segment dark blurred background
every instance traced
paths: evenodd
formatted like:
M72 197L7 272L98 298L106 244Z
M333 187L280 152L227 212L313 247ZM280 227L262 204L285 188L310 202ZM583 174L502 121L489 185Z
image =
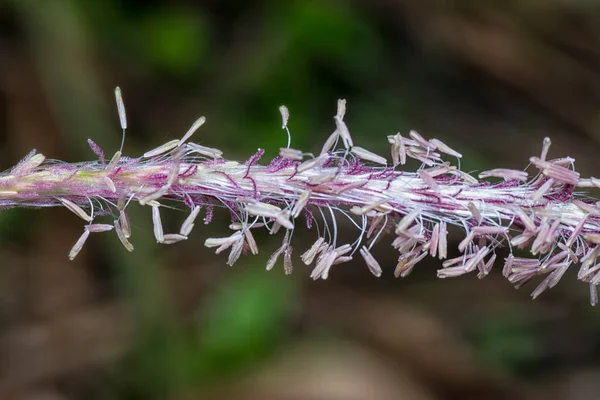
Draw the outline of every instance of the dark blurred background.
M291 110L292 147L316 151L332 129L336 98L348 99L347 120L356 142L387 156L386 135L416 129L428 138L437 137L464 153L463 170L472 171L497 167L524 168L530 155L538 153L544 136L553 138L552 156L573 156L583 175L596 175L600 136L600 2L587 0L353 0L259 1L209 0L5 0L0 2L0 165L7 170L34 147L50 158L77 161L96 158L85 142L90 137L111 155L122 140L112 92L117 84L123 89L130 125L124 152L134 156L181 135L200 114L209 120L194 137L197 142L224 150L229 158L245 160L261 146L271 158L286 141L277 108L283 103ZM588 305L586 285L577 283L573 273L535 302L529 299L530 286L516 292L497 272L480 282L474 276L442 281L435 278L438 261L426 260L405 281L391 278L397 255L383 243L375 248L385 273L382 279L374 279L360 261L336 270L327 281L312 282L297 257L295 275L285 278L281 269L265 273L265 261L282 239L259 235L260 256L242 258L233 269L201 245L205 238L227 232L227 215L219 212L210 226L198 225L187 243L160 247L153 243L149 212L134 206L132 212L134 253L126 253L113 235L94 235L74 263L66 255L81 231L81 222L66 210L12 210L0 212L0 399L309 399L592 399L600 397L600 315ZM296 254L312 243L314 231L296 232ZM165 215L165 224L174 230L186 216L181 211ZM342 235L355 235L349 227Z

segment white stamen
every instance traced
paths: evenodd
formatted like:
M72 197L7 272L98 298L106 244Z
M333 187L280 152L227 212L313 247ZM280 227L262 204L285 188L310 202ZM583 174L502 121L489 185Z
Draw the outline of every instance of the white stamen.
M532 200L536 201L538 200L546 194L551 188L554 183L555 182L553 178L549 178L546 182L537 189L531 197Z
M466 184L470 184L474 185L479 184L479 182L476 178L469 174L463 171L456 169L458 170L450 171L451 174L456 176L462 179Z
M475 269L478 263L483 260L490 250L488 247L484 247L475 253L475 254L464 266L465 271L470 272Z
M293 269L292 261L291 257L292 251L292 247L288 245L284 253L284 271L285 275L289 275L292 273Z
M319 175L314 175L309 177L308 182L312 185L317 185L333 181L337 175L337 171L327 171L317 174Z
M164 241L164 236L161 218L160 215L159 207L155 205L153 206L152 207L152 215L154 235L157 242L158 243L163 243Z
M384 220L384 216L382 215L378 215L371 219L371 222L369 228L367 232L367 240L371 237L374 232Z
M561 218L557 218L552 224L549 229L547 234L546 241L547 244L551 244L549 243L555 241L555 234L557 229L561 222ZM562 243L558 243L559 245Z
M282 129L286 129L288 124L289 118L289 111L287 107L283 105L282 104L279 108L279 111L281 115L282 121Z
M143 154L144 159L145 158L150 158L167 152L175 148L180 144L180 140L178 139L174 139L158 147Z
M512 271L512 269L514 258L513 254L509 254L509 256L505 259L505 263L503 268L502 275L506 278L508 278L510 275Z
M282 226L287 229L292 229L294 228L294 224L290 221L290 211L288 210L284 210L284 211L277 215L276 218L277 223L278 223Z
M91 224L85 226L85 229L92 233L101 232L111 231L114 227L113 225L107 224Z
M319 237L314 243L311 247L311 248L301 255L301 259L306 265L310 265L313 261L315 256L316 256L322 245L324 241L324 237Z
M162 186L157 190L145 196L138 201L140 205L151 205L151 203L162 197L167 193L169 188L165 186Z
M198 215L201 209L202 208L198 206L194 206L194 207L190 213L190 214L184 221L180 229L180 234L184 236L189 236L194 226L194 222Z
M233 266L240 256L243 248L243 244L244 242L242 238L241 238L236 242L234 243L232 247L228 258L227 265L232 266Z
M598 303L598 294L597 287L595 284L591 284L590 282L589 287L590 299L590 303L592 306L596 306Z
M401 166L406 164L406 159L407 155L406 151L406 147L404 143L403 139L400 133L397 133L398 140L399 144L399 156Z
M440 223L436 223L432 231L430 242L430 245L429 252L432 257L436 257L438 249L438 245L440 228Z
M260 216L268 218L277 218L278 214L282 212L281 208L277 206L265 203L259 202L250 203L245 205L244 210L250 214L257 216Z
M109 173L113 172L116 167L116 166L120 160L121 156L121 151L120 151L115 152L115 153L106 167L105 171L108 173Z
M432 143L431 143L426 140L417 132L413 130L411 130L408 135L422 147L425 149L435 150L436 146Z
M292 160L298 161L302 161L303 157L303 155L302 151L296 149L288 148L280 148L279 156Z
M435 191L439 190L439 186L433 177L428 173L424 170L419 170L418 173L419 176L430 189Z
M413 222L420 213L420 209L415 209L409 213L404 216L397 225L396 230L395 229L396 234L402 234Z
M337 256L336 251L330 250L323 253L321 257L317 261L317 263L310 276L314 280L320 278L327 279L329 270L333 264Z
M131 235L131 228L130 224L129 219L125 211L126 210L120 210L119 215L119 220L122 231L125 238L129 238Z
M189 151L203 155L207 157L218 158L222 158L222 156L223 152L221 150L204 146L194 143L187 143L186 146L187 147Z
M85 229L84 231L72 248L68 256L70 260L73 260L81 250L83 247L86 241L89 236L90 232L89 230Z
M168 244L173 244L187 239L188 238L184 235L171 233L172 234L164 234L163 237L163 242L161 243Z
M587 218L589 214L585 214L573 231L570 235L568 241L567 239L566 245L570 248L575 242L579 236L586 222Z
M548 232L550 227L545 218L540 224L540 228L534 241L531 247L531 252L534 256L539 253L544 253L544 246Z
M114 92L117 106L119 119L120 121L120 125L123 130L127 129L127 121L124 103L122 96L122 93L120 87L116 87Z
M481 223L482 219L481 213L479 211L473 202L469 202L467 205L468 208L471 213L479 225Z
M551 141L549 137L545 137L543 140L543 145L540 157L541 160L544 161L546 160L549 149L551 145Z
M364 179L366 180L359 180L349 183L342 187L336 190L336 193L339 194L345 193L353 189L360 188L364 186L368 183L368 179Z
M357 156L362 159L374 162L380 164L385 165L387 164L387 160L383 157L376 154L361 147L357 146L353 146L351 150L351 153L355 154Z
M510 241L511 245L515 246L516 247L522 247L528 243L531 239L533 236L532 231L528 231L528 232L513 237Z
M396 277L400 276L401 277L405 277L409 275L412 271L414 267L418 263L428 255L427 251L424 251L416 257L414 256L410 258L406 258L404 263L402 263L399 258L399 262L394 273Z
M379 199L379 200L361 207L359 216L360 215L366 215L372 210L380 210L384 211L388 210L392 208L387 201L387 199Z
M115 230L119 239L127 251L132 252L134 249L134 247L128 240L125 236L122 228L118 220L115 220L114 223Z
M325 142L320 153L320 156L326 155L333 147L335 143L339 136L339 134L337 130L331 134Z
M344 121L339 117L337 116L333 119L335 119L336 125L336 130L338 133L343 142L346 149L351 149L349 148L353 147L353 142L348 128Z
M314 168L320 166L329 158L329 154L323 154L318 157L311 159L308 160L299 165L297 169L298 173L301 173Z
M445 174L449 173L451 171L456 170L456 167L447 164L442 166L438 166L425 170L432 178Z
M337 257L332 264L332 266L351 261L354 258L350 256L340 256L342 257Z
M420 147L409 147L407 150L407 155L410 157L420 161L426 165L430 167L434 165L436 161L441 161L440 154L430 150L426 150Z
M526 214L524 210L519 207L515 207L515 212L521 221L525 226L528 231L535 232L536 230L536 226L532 219Z
M306 205L312 193L312 191L308 189L306 189L299 195L297 201L294 205L292 209L291 214L293 218L297 218Z
M394 166L400 164L399 153L399 146L395 144L392 144L391 149L392 162Z
M447 258L447 226L446 222L441 222L440 225L439 242L438 246L439 250L438 252L440 261L446 258Z
M266 266L266 270L269 271L273 268L277 261L280 255L284 252L288 245L287 243L284 243L281 247L272 254L268 260Z
M381 267L379 264L371 254L365 245L360 250L361 255L365 261L371 273L377 277L381 277L382 271Z
M387 137L390 144L392 144L392 148L391 151L394 165L400 164L403 165L406 163L406 150L403 138L399 132L395 135L391 135Z
M257 255L258 253L258 247L252 233L250 229L245 229L244 232L244 236L245 234L246 241L250 250L253 255Z
M336 117L343 119L345 115L346 111L346 100L344 99L338 99L337 104L337 110Z
M473 239L475 235L474 234L472 230L459 244L458 249L461 253L465 251L466 247L470 244Z
M68 209L81 218L87 222L91 222L92 220L91 216L86 213L81 207L67 199L63 198L60 198L61 203Z
M113 180L109 177L104 175L103 180L111 192L116 193L116 187Z
M178 144L178 146L181 146L206 122L206 117L202 116L195 121L186 133L181 139Z
M462 154L454 150L441 141L437 139L431 139L429 142L435 146L437 150L448 155L458 158L462 158Z
M508 229L507 227L497 226L479 226L477 227L473 227L471 231L472 231L474 235L478 236L479 235L499 235L506 234L508 233Z
M230 246L242 237L242 233L239 231L237 231L230 236L222 238L209 238L205 240L204 246L209 248L221 246L225 245L229 245Z
M489 177L496 177L504 179L505 181L510 180L514 180L525 181L529 178L527 172L519 170L509 169L504 169L500 168L481 172L478 177L481 179Z
M496 258L496 254L493 254L488 261L484 264L482 269L481 270L479 276L478 274L479 279L481 279L489 274L495 262ZM478 266L482 264L480 263L479 262Z
M570 185L577 185L580 178L580 174L572 170L560 165L556 163L549 163L550 165L542 170L542 173L547 176L558 180Z

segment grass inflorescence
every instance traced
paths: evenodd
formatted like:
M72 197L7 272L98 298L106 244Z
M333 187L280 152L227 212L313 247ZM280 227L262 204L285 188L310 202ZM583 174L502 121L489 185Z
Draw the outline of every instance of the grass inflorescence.
M550 139L544 139L540 155L530 158L530 171L496 168L473 177L448 160L461 160L461 154L438 139L428 140L413 130L405 137L398 133L387 138L391 148L391 163L384 157L354 144L344 119L345 101L339 100L334 129L317 156L286 146L270 163L260 164L264 151L260 149L245 162L225 160L222 151L190 142L191 136L206 122L204 117L198 118L181 139L172 140L135 158L124 157L119 150L107 162L101 149L91 139L88 144L98 156L97 161L72 164L48 160L34 150L13 168L0 176L0 208L64 206L86 222L83 232L69 253L69 259L75 258L91 234L114 230L126 250L133 251L127 209L133 201L151 208L155 239L158 243L171 244L187 239L202 211L205 224L211 223L214 205L230 210L232 235L206 239L205 246L215 248L217 254L228 251L227 264L233 265L244 252L258 254L258 248L252 232L264 228L272 234L282 234L282 244L267 261L267 269L271 269L281 260L286 273L292 273L292 238L298 224L316 229L317 239L300 257L303 263L313 266L312 279L326 279L334 266L351 260L357 251L373 275L380 276L383 270L372 253L372 247L385 235L393 235L392 246L400 253L394 276L405 277L428 255L443 260L437 277L448 278L474 272L481 278L489 274L495 264L503 264L502 273L517 288L541 275L541 281L531 294L534 298L555 285L572 265L579 264L578 279L589 284L591 304L598 303L597 286L600 282L600 209L593 198L575 190L600 186L600 179L582 177L575 171L572 157L549 159ZM173 201L183 203L190 209L178 232L163 232L160 209ZM358 234L353 243L341 243L338 236L337 218L345 218L357 228ZM458 246L459 256L448 259L448 227L458 227L465 233ZM115 92L123 136L128 124L121 93L117 87ZM409 158L421 164L416 171L402 170ZM496 259L496 249L508 247L508 256L501 262ZM283 128L288 132L289 111L281 106ZM529 250L529 257L514 256L514 248ZM111 223L97 223L96 218L109 218Z

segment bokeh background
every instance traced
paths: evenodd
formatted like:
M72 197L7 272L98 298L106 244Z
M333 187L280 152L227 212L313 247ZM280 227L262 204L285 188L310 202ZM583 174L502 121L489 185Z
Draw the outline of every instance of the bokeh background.
M574 156L583 175L598 175L600 142L600 2L587 0L307 0L271 1L199 0L0 0L0 168L8 169L33 148L51 158L74 161L96 158L85 142L90 137L110 155L120 146L121 136L112 91L117 84L123 89L130 124L124 152L134 156L181 135L198 116L206 115L209 121L195 136L197 142L222 149L230 159L246 159L261 146L271 157L288 140L280 128L279 104L291 109L292 147L316 151L332 129L337 97L348 99L347 121L356 142L382 154L389 154L385 135L416 129L427 137L439 138L464 153L463 170L474 171L495 167L524 168L530 155L539 153L543 136L553 138L552 156ZM206 237L227 231L227 215L219 212L210 226L197 226L189 241L171 247L153 244L149 211L132 206L134 253L126 253L113 235L94 235L74 263L66 255L81 231L81 223L67 210L10 210L0 213L0 399L83 399L419 399L592 399L600 397L600 313L588 305L586 285L577 283L572 274L535 302L529 299L528 287L516 292L497 272L479 282L475 276L443 281L436 280L437 260L425 260L407 280L393 280L392 273L397 255L383 244L375 249L385 272L381 279L373 278L359 260L335 271L328 281L312 282L297 259L295 275L285 278L281 269L265 273L264 263L281 239L259 235L260 256L242 258L233 269L201 245ZM296 250L310 245L314 232L296 232ZM165 216L165 224L175 229L186 215L177 211ZM355 235L349 226L342 235Z

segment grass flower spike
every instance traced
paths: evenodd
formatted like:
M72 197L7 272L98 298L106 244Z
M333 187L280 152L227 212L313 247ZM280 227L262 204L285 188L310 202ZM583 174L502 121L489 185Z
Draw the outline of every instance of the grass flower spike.
M188 239L203 209L204 224L210 223L214 206L226 207L231 214L231 235L219 238L207 238L204 244L219 253L227 252L227 265L233 265L243 253L257 254L259 250L252 234L254 229L264 229L283 238L281 245L269 259L266 268L271 269L281 263L286 274L292 273L292 236L298 224L316 228L316 241L299 257L304 264L314 266L310 277L325 280L337 265L352 260L357 251L373 275L379 276L383 273L372 248L383 235L393 235L392 246L400 253L394 276L405 277L428 255L443 261L437 277L449 278L475 272L481 279L489 274L495 264L502 264L502 274L517 288L533 280L540 281L532 294L534 298L555 285L571 266L578 265L578 279L588 284L592 305L598 303L597 286L600 282L600 210L595 200L580 192L580 188L600 188L600 179L582 177L575 171L572 157L549 159L550 139L544 140L540 154L531 158L528 170L494 169L480 173L477 178L459 169L452 161L461 159L461 154L436 138L429 140L412 130L406 137L398 133L387 138L391 147L390 164L387 158L355 145L344 119L346 103L340 99L334 119L335 129L317 156L290 147L287 108L281 107L282 127L288 134L288 146L280 149L279 157L261 165L262 149L244 162L226 160L220 150L195 144L189 140L205 122L204 116L196 120L182 138L172 140L135 158L124 157L119 149L107 163L101 149L90 140L90 146L98 156L98 161L73 164L46 160L44 156L33 151L14 167L0 175L0 206L4 208L63 206L88 223L68 255L74 259L92 233L115 231L127 251L133 251L127 209L133 201L151 208L155 239L158 243L171 244ZM163 232L160 208L174 201L184 203L190 210L178 233ZM344 217L358 229L353 243L340 243L337 222ZM127 122L121 91L117 87L115 92L119 117L124 138ZM448 235L455 230L465 232L456 250L448 248ZM410 158L421 164L415 172L400 169ZM508 248L508 256L502 261L497 259L496 250L502 247ZM513 255L513 249L527 249L528 257ZM113 223L97 223L96 219L107 219Z

